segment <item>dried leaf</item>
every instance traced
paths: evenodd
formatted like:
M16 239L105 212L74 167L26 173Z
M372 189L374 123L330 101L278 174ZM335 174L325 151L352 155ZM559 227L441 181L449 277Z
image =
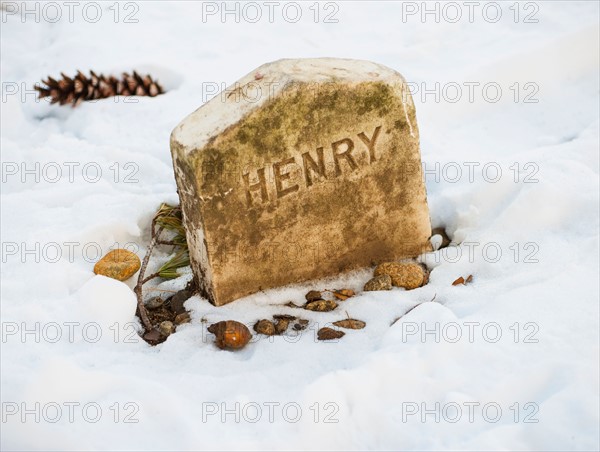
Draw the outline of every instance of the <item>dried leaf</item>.
M257 333L262 334L269 336L275 335L276 333L276 329L274 323L266 319L262 319L262 320L257 321L253 328Z
M185 231L182 219L182 211L180 206L175 206L164 203L162 203L155 215L153 221L156 225L161 226L165 229L175 232L177 234L176 239L183 239L183 244L185 244Z
M454 286L461 284L464 284L465 282L464 278L462 276L458 278L451 284Z
M334 322L333 321L333 325L343 328L350 329L363 329L366 325L367 324L363 321L354 319L346 319Z
M279 319L276 324L275 327L277 334L283 334L287 329L289 325L290 320L286 319Z
M462 276L455 280L452 284L454 286L461 284L465 285L472 282L473 280L473 275L469 275L465 280Z
M332 329L332 328L331 328L326 327L322 328L318 331L317 336L318 340L330 340L337 339L342 337L346 334L345 333L341 331Z
M333 310L338 306L336 302L332 300L315 300L317 301L307 302L303 309L314 311L321 312L327 312Z
M273 315L273 319L278 320L284 319L285 320L292 321L296 319L296 317L291 315L283 314L275 314L277 315Z

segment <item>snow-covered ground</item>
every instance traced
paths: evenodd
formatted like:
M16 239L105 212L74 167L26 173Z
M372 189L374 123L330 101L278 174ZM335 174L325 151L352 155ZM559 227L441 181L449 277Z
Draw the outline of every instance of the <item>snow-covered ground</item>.
M2 115L2 250L1 449L49 450L358 449L599 450L599 172L599 2L487 2L439 4L440 18L420 13L437 8L433 2L338 2L275 5L271 24L268 5L258 1L263 16L255 24L256 7L238 6L243 17L208 15L222 4L197 2L154 2L103 3L98 22L96 7L77 2L69 21L69 5L3 2L1 39ZM142 257L149 240L149 221L161 202L178 203L169 148L169 135L174 126L223 85L230 84L264 62L285 58L321 56L374 60L400 71L414 87L432 225L445 225L452 238L463 245L421 257L433 268L429 284L416 290L358 294L332 313L306 313L315 323L302 335L258 339L236 353L216 349L205 326L228 318L247 323L296 310L282 306L290 300L299 303L308 289L342 287L360 290L371 274L370 269L327 281L273 290L217 308L197 296L186 303L194 320L154 348L130 334L133 278L127 285L92 274L97 252L133 243ZM110 99L68 108L35 101L31 86L47 75L74 74L77 69L109 73L135 69L150 72L166 85L167 94L154 98ZM331 344L315 341L316 326L344 318L347 314L368 324ZM472 285L451 286L456 277L474 274ZM392 325L393 321L418 303L431 299ZM22 21L15 8L32 10ZM303 17L292 24L299 7Z

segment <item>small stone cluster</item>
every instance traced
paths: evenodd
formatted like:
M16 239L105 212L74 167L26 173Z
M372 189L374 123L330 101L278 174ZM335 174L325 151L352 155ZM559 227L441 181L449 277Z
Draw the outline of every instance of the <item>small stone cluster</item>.
M188 289L184 289L167 298L155 297L150 299L145 302L145 306L148 311L148 315L152 324L156 327L149 331L144 334L144 339L148 342L154 345L163 342L169 335L174 333L177 327L182 324L191 322L190 316L184 306L184 302L193 295L193 291Z
M267 319L263 319L256 322L254 329L257 333L266 335L268 336L281 335L286 332L290 324L293 323L292 327L294 331L301 331L305 329L309 322L305 319L301 319L290 315L281 314L273 316L273 321Z
M190 316L183 303L194 294L188 287L165 299L158 297L151 298L144 303L154 328L144 334L144 339L151 344L155 345L162 342L175 331L178 325L190 322ZM390 290L394 287L400 287L410 291L428 283L429 273L427 267L414 261L405 262L384 262L375 267L373 277L364 286L364 291ZM119 249L110 252L95 265L93 272L123 281L134 275L140 269L140 260L136 254L123 249ZM236 321L228 320L212 324L207 330L215 335L215 343L220 349L235 350L243 348L252 338L252 334L246 325ZM350 289L321 290L311 290L305 296L306 302L301 307L290 301L286 306L317 312L329 312L334 310L344 301L354 296L355 292ZM271 319L260 319L252 327L257 334L272 336L285 334L291 325L294 331L306 330L309 320L286 314L275 314ZM317 333L317 339L323 341L339 339L346 334L342 331L329 327L322 327ZM364 329L367 323L356 319L348 318L331 323L335 327L347 329ZM465 283L470 282L471 276Z

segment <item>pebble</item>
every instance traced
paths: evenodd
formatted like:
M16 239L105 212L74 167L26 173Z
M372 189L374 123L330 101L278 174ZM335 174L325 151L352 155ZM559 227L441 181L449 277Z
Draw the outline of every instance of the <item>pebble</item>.
M174 320L175 324L179 325L182 324L189 323L191 320L189 313L185 312L184 313L178 314L175 318Z
M309 321L305 319L298 319L296 323L293 325L293 329L296 331L301 331L305 329L306 329L307 325L308 325Z
M121 281L125 281L135 274L140 268L141 262L138 256L133 252L123 249L115 249L106 254L102 259L95 264L94 269L95 274L109 277Z
M402 287L408 290L414 289L420 287L426 283L426 272L420 264L412 262L388 262L378 265L375 269L373 276L390 275L393 286Z
M322 295L320 291L312 290L305 295L306 300L309 302L318 300L322 299Z
M160 297L154 297L145 302L145 305L147 309L156 309L162 306L164 302L164 300Z
M174 294L170 299L170 306L172 311L176 314L181 314L186 312L184 305L185 300L186 301L193 295L191 291L183 289Z
M165 336L169 336L171 334L175 331L175 325L170 321L164 321L160 323L158 328L161 334Z
M386 274L381 274L383 275L376 276L371 279L366 283L364 287L364 291L373 291L392 290L392 280L390 275Z

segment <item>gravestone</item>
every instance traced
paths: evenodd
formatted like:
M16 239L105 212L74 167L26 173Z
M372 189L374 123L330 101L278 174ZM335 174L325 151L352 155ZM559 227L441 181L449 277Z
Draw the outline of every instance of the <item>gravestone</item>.
M324 58L277 61L261 66L209 101L182 121L171 133L171 149L193 271L203 295L218 306L261 290L329 276L387 261L416 256L430 249L431 228L421 165L418 130L414 105L405 81L398 72L381 65L365 61Z

